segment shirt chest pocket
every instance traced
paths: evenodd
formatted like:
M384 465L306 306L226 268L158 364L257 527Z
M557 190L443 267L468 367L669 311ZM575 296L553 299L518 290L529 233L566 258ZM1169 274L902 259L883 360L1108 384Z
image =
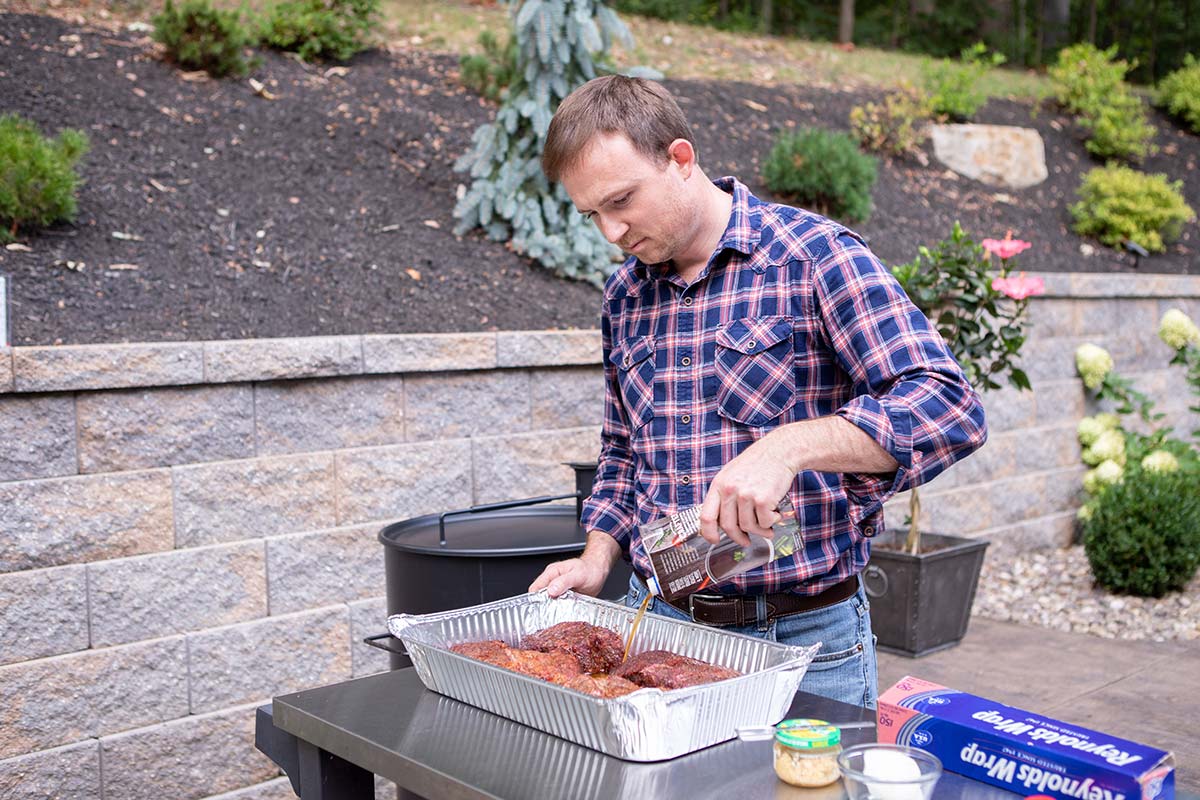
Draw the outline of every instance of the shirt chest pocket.
M795 388L793 330L793 319L783 315L732 320L718 328L716 338L715 370L718 380L718 412L721 417L749 426L765 426L795 405Z
M652 419L654 404L655 352L654 339L651 335L627 339L614 349L610 357L617 371L617 377L625 407L630 419L631 429L636 431Z

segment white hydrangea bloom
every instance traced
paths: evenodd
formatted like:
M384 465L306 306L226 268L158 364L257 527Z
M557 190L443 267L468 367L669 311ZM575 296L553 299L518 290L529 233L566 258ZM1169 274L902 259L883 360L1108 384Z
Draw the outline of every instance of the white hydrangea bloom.
M1092 445L1107 428L1095 417L1084 417L1079 422L1077 426L1077 433L1080 443L1086 447Z
M1117 430L1120 426L1120 417L1113 413L1106 412L1098 414L1093 417L1100 425L1105 430Z
M1082 522L1086 522L1090 520L1094 513L1094 507L1089 503L1081 506L1077 511L1076 518Z
M1200 330L1190 318L1179 309L1170 309L1162 316L1158 333L1159 337L1170 347L1175 350L1180 350L1190 344L1200 344Z
M1155 450L1143 458L1141 462L1142 469L1152 472L1175 472L1179 467L1179 462L1173 454L1164 450Z
M1119 482L1123 475L1122 466L1113 461L1106 461L1084 474L1083 481L1084 487L1088 494L1096 495L1107 485Z
M1076 350L1075 357L1077 369L1086 386L1094 390L1100 387L1104 379L1114 366L1111 356L1107 351L1100 347L1089 343L1082 345Z
M1125 465L1125 437L1121 432L1112 430L1103 431L1090 449L1093 454L1098 457L1095 463L1106 461L1113 461L1120 465Z

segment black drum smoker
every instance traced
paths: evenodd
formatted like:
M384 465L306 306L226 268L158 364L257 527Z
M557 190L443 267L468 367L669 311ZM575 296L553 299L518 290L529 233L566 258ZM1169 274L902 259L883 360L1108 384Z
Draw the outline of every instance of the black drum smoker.
M424 614L475 605L524 593L532 581L550 563L579 555L587 541L579 522L583 501L590 493L597 465L589 463L569 463L575 471L575 493L537 497L482 505L422 516L388 525L378 535L385 549L385 571L388 615L403 613ZM624 560L615 566L599 596L615 600L625 594L631 567ZM391 669L407 668L412 662L396 647L400 644L385 633L367 638L368 643L389 651ZM575 506L545 504L570 498L576 499Z

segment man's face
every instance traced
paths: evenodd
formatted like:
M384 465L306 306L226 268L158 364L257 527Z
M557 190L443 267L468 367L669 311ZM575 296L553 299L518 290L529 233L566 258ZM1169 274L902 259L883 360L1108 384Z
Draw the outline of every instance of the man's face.
M682 251L696 234L698 215L691 209L684 183L686 172L675 160L658 163L642 155L623 134L598 134L592 141L580 162L560 176L564 187L579 211L594 221L606 239L649 264L667 262Z

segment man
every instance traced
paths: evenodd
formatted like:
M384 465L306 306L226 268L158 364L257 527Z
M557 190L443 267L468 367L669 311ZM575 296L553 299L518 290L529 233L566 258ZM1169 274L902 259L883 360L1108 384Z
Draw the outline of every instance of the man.
M606 406L597 476L581 518L589 537L582 557L552 564L529 587L557 596L568 589L595 595L618 557L627 552L635 568L627 603L640 605L651 570L637 527L653 519L702 502L702 535L715 544L722 532L744 545L747 534L770 535L779 499L788 493L798 513L804 545L798 553L737 576L707 592L669 603L655 597L651 611L794 644L824 643L800 687L808 691L871 708L876 702L876 666L867 599L858 576L869 558L869 538L882 528L882 503L896 492L927 481L986 441L983 406L943 341L858 236L829 219L799 209L761 202L733 177L710 181L699 167L689 125L669 93L657 83L610 75L586 83L562 102L552 121L541 163L548 179L561 182L577 207L631 257L606 283L602 319Z

